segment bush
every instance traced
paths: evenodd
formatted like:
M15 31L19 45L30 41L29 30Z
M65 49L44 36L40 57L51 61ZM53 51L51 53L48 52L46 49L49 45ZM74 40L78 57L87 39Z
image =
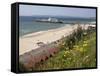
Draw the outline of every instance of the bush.
M83 30L81 26L79 24L77 28L77 29L73 31L73 33L67 37L65 47L66 45L69 49L70 51L72 49L74 45L78 43L78 41L82 39L83 35Z

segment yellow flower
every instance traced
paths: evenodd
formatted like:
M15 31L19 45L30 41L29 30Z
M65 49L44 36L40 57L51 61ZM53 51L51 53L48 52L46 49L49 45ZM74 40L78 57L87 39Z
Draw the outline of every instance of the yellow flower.
M69 52L70 51L65 51L65 54L68 54Z
M82 47L81 46L80 50L82 53L84 51Z
M80 46L75 45L74 48L78 48Z
M77 46L74 46L75 50L79 51L79 46L75 45Z
M65 54L67 54L67 51L65 51Z
M66 57L66 55L63 56Z
M84 43L87 43L87 41L84 41Z
M87 44L83 44L83 47L87 46Z

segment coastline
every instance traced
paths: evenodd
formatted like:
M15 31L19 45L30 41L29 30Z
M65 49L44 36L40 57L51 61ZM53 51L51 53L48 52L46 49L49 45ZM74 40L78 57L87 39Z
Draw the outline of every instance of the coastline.
M69 35L73 32L73 30L77 29L78 24L72 25L68 24L70 25L66 25L62 27L56 29L52 29L45 31L40 31L35 33L31 33L23 36L19 38L19 55L21 55L27 52L31 52L30 51L38 48L41 47L37 45L37 43L42 42L45 44L48 44L58 40L62 38L63 37L65 37ZM88 26L93 26L88 24L86 26L85 24L85 29L87 29ZM84 25L84 24L81 24L82 28Z

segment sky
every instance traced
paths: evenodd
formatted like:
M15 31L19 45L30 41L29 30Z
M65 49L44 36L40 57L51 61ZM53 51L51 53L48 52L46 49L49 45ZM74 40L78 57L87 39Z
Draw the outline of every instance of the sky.
M19 8L19 15L22 16L36 16L43 15L58 16L64 16L79 17L96 17L96 10L94 9L85 8L81 8L67 7L61 7L47 6L43 6L29 5L20 5Z

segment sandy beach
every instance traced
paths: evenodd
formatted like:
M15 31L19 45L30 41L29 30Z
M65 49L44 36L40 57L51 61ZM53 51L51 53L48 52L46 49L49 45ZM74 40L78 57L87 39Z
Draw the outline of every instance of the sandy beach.
M45 44L48 44L55 41L60 39L65 36L67 36L73 32L73 30L77 29L78 24L77 26L77 24L71 26L70 24L68 25L64 25L66 26L55 29L44 31L40 31L35 33L31 33L23 36L19 38L19 55L21 55L25 53L40 47L37 43L42 42ZM94 26L96 25L91 25L87 24L86 26L85 24L85 29L89 26ZM81 26L84 26L84 24L81 24Z

